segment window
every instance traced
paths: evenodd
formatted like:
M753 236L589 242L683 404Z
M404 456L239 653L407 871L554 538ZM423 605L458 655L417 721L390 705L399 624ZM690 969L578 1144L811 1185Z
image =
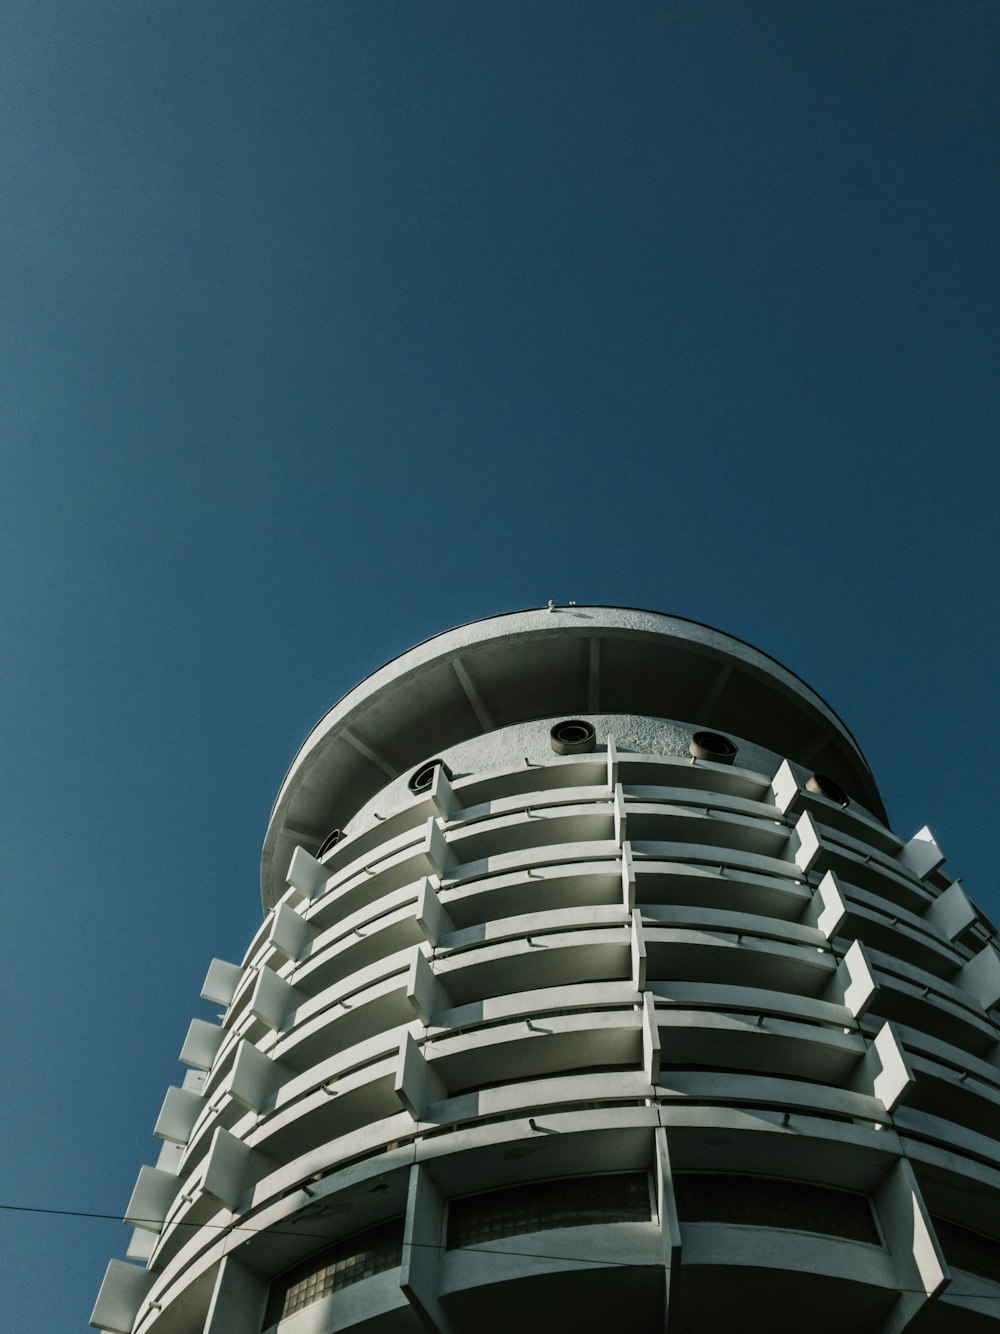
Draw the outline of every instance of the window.
M265 1328L341 1289L367 1278L398 1266L402 1257L403 1219L398 1218L319 1251L272 1282L265 1320Z
M881 1241L869 1200L862 1194L795 1181L735 1174L680 1172L673 1179L679 1219L683 1222L715 1222L818 1233L878 1245Z
M505 1237L546 1230L600 1223L651 1221L652 1213L648 1173L610 1174L536 1182L455 1200L449 1205L447 1243L449 1248L475 1245Z
M1000 1244L995 1240L984 1235L935 1216L932 1221L947 1262L951 1265L996 1282L1000 1282Z

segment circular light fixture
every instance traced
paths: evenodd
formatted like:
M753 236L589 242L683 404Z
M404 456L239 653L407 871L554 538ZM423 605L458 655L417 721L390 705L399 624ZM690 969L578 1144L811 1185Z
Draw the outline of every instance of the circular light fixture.
M451 771L441 758L435 758L425 763L416 770L408 781L409 790L416 795L428 792L432 787L435 769L441 768L447 778L451 779Z
M325 854L329 852L340 840L342 836L342 829L333 829L327 836L321 844L316 856L318 860L321 860Z
M849 800L846 794L837 783L825 775L814 772L808 779L806 783L806 790L814 794L821 795L843 807L847 807Z
M566 755L592 752L595 748L596 740L596 733L593 725L584 720L570 719L558 723L550 729L550 740L553 751L559 755Z
M692 735L689 745L689 753L693 758L723 764L731 764L738 750L734 743L723 735L707 731L699 731Z

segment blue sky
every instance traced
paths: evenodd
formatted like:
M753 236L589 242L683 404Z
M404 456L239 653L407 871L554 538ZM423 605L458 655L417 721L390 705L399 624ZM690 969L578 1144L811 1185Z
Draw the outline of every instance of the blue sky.
M991 780L999 736L993 665L997 651L997 8L993 0L760 0L502 0L8 0L0 19L0 563L6 958L3 1203L120 1213L140 1166L157 1152L150 1132L190 1017L213 1012L196 998L210 957L239 958L259 918L257 864L270 801L310 725L358 679L416 641L458 622L554 599L648 606L721 626L782 659L831 701L860 739L903 836L928 821L972 894L996 914ZM9 1327L55 1334L84 1327L108 1257L123 1254L128 1233L116 1223L0 1213Z

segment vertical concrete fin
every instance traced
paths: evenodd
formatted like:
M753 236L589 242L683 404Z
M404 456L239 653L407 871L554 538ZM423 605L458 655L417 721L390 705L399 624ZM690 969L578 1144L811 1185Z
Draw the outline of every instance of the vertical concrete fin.
M180 1063L206 1070L210 1069L222 1043L225 1033L220 1026L201 1019L192 1019L179 1056Z
M157 1276L154 1272L113 1258L109 1263L89 1323L92 1327L117 1334L131 1334L136 1317Z
M167 1140L163 1140L155 1164L158 1170L163 1170L174 1176L178 1177L186 1146Z
M631 913L635 909L636 887L636 877L630 841L626 840L622 845L622 888L623 904L627 912Z
M771 786L774 797L775 806L783 814L787 814L799 795L800 790L798 782L787 760L783 760L772 780Z
M326 867L301 847L296 847L290 861L286 878L288 883L308 900L316 899L322 895L330 878L330 874Z
M641 917L641 913L637 909L632 911L630 948L631 956L631 972L632 982L637 991L645 991L647 966L646 950Z
M302 958L309 945L316 935L316 929L298 913L294 909L288 902L282 901L277 904L272 913L267 940L280 957L292 961L297 961Z
M810 814L804 811L797 821L789 837L788 850L791 858L803 873L807 873L813 868L822 849L819 834Z
M214 1132L205 1165L202 1190L232 1212L237 1212L242 1198L256 1183L266 1171L269 1161L265 1156L252 1149L223 1127L217 1127Z
M803 921L815 927L829 940L833 939L842 927L848 911L838 880L832 871L827 871L814 892L803 914Z
M897 1033L890 1023L886 1022L878 1032L862 1057L851 1085L856 1091L872 1095L882 1101L889 1114L904 1100L915 1082L915 1077Z
M898 1334L909 1327L929 1300L938 1295L950 1281L950 1274L912 1167L906 1158L898 1158L886 1173L874 1192L873 1200L892 1261L900 1294L895 1305L876 1334Z
M400 1043L394 1087L397 1096L413 1120L418 1122L424 1119L427 1108L432 1104L447 1099L447 1090L441 1079L434 1071L411 1034L405 1031Z
M614 789L613 809L614 819L614 840L618 847L622 847L627 837L627 813L622 785L618 782Z
M430 799L442 819L449 820L460 808L460 803L443 764L437 764L434 769L430 792Z
M223 1259L218 1272L202 1334L244 1334L247 1330L262 1329L270 1286L269 1280L246 1265L238 1261L230 1254Z
M248 1006L249 1012L259 1018L272 1029L280 1030L288 1016L303 998L293 986L270 969L262 968L259 972Z
M952 983L970 995L985 1009L989 1009L1000 1001L1000 957L992 944L986 944L983 949L961 967L952 979Z
M430 1025L434 1014L450 1009L453 1003L444 985L434 972L428 960L420 948L415 947L408 974L406 992L408 1001L425 1027Z
M178 1144L186 1145L196 1122L206 1104L204 1096L196 1092L172 1086L168 1089L153 1131L154 1136Z
M269 1104L281 1083L284 1068L261 1051L249 1041L244 1040L239 1043L227 1085L227 1091L234 1099L252 1111L262 1112Z
M445 1242L446 1206L440 1191L423 1164L417 1163L410 1168L400 1273L400 1288L426 1327L441 1334L453 1334L453 1327L439 1300L440 1274Z
M619 758L614 736L609 734L607 738L607 785L609 793L613 795L619 783Z
M845 1006L856 1020L867 1010L879 986L875 974L860 942L855 940L849 948L838 966L828 989L827 999Z
M160 1231L181 1185L181 1179L173 1174L144 1164L141 1168L124 1216L125 1224L156 1232Z
M665 1283L664 1287L665 1317L663 1327L667 1334L671 1334L677 1326L676 1320L672 1321L671 1304L677 1302L677 1289L682 1269L682 1242L666 1131L662 1126L655 1129L655 1176L657 1207L661 1238Z
M215 1003L228 1006L232 1000L243 974L243 967L218 959L212 959L200 994L202 998Z
M446 837L436 818L430 817L427 822L420 853L425 863L427 873L442 879L457 863L455 855L448 844Z
M922 879L940 866L945 860L944 855L928 827L924 826L902 847L897 855L897 860L918 878Z
M126 1250L126 1259L147 1265L157 1245L159 1234L139 1228L134 1228Z
M437 944L441 937L452 933L455 928L450 916L442 905L429 877L425 877L419 890L416 908L416 924L425 938L432 946Z
M660 1071L660 1035L657 1020L654 993L645 991L643 999L642 1014L642 1033L643 1067L647 1081L655 1087L658 1083Z
M940 932L949 940L953 940L977 920L976 910L957 880L938 896L924 911L923 918L930 926Z

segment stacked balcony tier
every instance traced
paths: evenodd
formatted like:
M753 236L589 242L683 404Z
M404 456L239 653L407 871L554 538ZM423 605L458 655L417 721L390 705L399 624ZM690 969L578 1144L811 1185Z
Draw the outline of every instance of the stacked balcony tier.
M167 1097L156 1129L164 1144L158 1166L143 1169L127 1214L135 1229L130 1265L112 1264L94 1319L100 1328L138 1334L332 1334L336 1331L594 1331L795 1330L948 1333L1000 1330L1000 1032L1000 965L990 924L941 869L941 852L926 833L905 844L862 808L809 792L786 762L773 773L618 749L610 737L593 752L449 777L439 765L429 788L379 813L318 860L300 848L291 859L288 885L238 965L213 964L204 994L226 1006L221 1025L194 1020L181 1056L193 1073Z

